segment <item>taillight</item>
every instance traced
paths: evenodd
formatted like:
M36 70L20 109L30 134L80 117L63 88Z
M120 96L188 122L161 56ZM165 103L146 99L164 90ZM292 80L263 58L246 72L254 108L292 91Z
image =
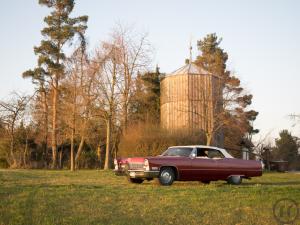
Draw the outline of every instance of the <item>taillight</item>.
M264 161L260 161L262 169L263 171L265 167L265 164L262 162Z

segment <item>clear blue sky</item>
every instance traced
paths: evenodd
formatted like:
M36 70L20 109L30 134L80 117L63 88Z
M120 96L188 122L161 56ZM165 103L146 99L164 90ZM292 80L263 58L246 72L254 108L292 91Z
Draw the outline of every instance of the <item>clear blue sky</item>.
M252 107L260 113L255 125L261 129L261 135L273 130L272 136L276 137L279 130L286 128L292 130L295 135L300 135L300 127L293 129L287 115L293 113L300 113L300 1L282 0L247 0L242 1L238 0L216 1L184 0L180 1L170 0L109 0L105 1L87 0L77 0L73 15L89 15L87 36L91 48L96 46L99 41L105 39L116 22L120 22L124 24L134 24L138 30L149 32L149 38L155 49L154 65L158 63L162 72L171 72L184 64L184 59L188 57L188 47L191 36L194 47L194 56L196 52L196 41L208 33L215 32L223 38L222 47L229 53L229 61L228 66L238 74L244 85L254 96ZM38 45L41 39L40 31L43 26L43 17L47 15L48 9L38 6L38 1L28 0L10 0L0 2L0 24L1 28L0 45L0 99L4 99L13 90L32 92L33 88L30 81L21 79L21 73L26 70L35 66L36 60L33 51L33 46Z

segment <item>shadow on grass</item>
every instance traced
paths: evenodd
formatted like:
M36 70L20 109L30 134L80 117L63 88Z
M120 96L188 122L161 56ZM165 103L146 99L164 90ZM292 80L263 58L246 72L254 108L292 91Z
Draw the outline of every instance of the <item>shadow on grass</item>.
M133 184L123 185L119 185L115 184L111 185L101 184L103 185L95 184L53 184L46 183L42 184L18 184L18 186L11 188L13 187L5 187L1 190L0 188L0 197L3 196L3 197L8 195L20 193L26 191L44 189L52 191L52 190L55 191L60 192L58 191L72 190L77 191L81 190L85 191L85 190L89 191L92 190L96 191L103 192L109 191L111 193L116 192L121 189L126 190L124 189L135 191L137 186Z
M265 186L288 186L286 185L291 186L293 186L300 185L300 181L289 181L287 182L263 182L247 183L243 183L239 185L244 186L254 186L258 185Z
M187 188L193 188L197 187L202 188L212 188L210 187L218 188L234 186L237 187L243 187L266 186L300 186L300 181L272 182L245 182L238 185L231 185L224 181L218 181L214 182L214 181L209 184L204 184L200 182L196 181L189 182L183 181L176 181L173 185L169 186L162 186L156 181L145 181L141 184L133 184L129 183L113 184L108 185L108 184L56 184L47 183L35 184L19 184L12 188L9 186L3 188L0 192L0 197L3 197L8 194L12 194L22 192L25 190L39 189L62 190L60 189L77 190L88 190L117 192L121 189L124 191L133 191L137 188L143 187L147 189L158 188L175 188L177 187L181 189L186 187Z

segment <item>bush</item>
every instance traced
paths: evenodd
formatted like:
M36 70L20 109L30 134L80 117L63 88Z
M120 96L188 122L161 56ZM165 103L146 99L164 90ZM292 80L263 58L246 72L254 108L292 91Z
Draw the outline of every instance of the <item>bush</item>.
M6 159L2 158L0 158L0 168L8 168L9 166L9 165Z
M204 135L200 132L189 132L181 130L175 133L170 133L170 132L159 127L160 126L145 124L142 124L129 127L126 133L121 138L118 155L119 157L142 156L152 156L161 154L165 150L170 146L183 145L197 145L205 143L205 139Z

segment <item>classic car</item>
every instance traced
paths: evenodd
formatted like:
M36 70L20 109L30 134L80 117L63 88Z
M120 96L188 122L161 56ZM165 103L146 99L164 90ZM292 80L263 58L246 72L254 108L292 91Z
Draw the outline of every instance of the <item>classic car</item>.
M262 175L263 165L260 161L252 160L247 160L237 159L231 156L225 149L209 146L195 145L197 146L176 146L170 147L164 152L161 155L153 157L140 157L121 159L117 159L114 161L115 165L115 173L118 175L126 175L131 183L141 183L145 180L151 180L157 177L161 185L171 185L175 180L182 181L200 181L204 183L210 183L210 181L223 180L231 184L240 184L243 178L249 179L253 177Z

